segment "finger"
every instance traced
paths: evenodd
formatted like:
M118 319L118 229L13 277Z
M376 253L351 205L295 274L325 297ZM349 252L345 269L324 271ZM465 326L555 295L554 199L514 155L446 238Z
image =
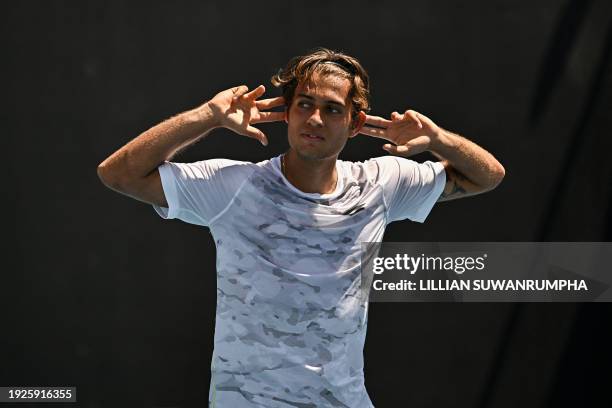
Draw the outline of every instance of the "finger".
M365 135L379 138L391 141L388 137L387 135L387 131L386 129L376 128L368 126L363 126L359 132L360 133Z
M274 122L279 121L283 121L285 113L283 112L260 112L259 115L259 119L250 122L253 123Z
M371 125L386 128L389 124L393 123L391 121L381 117L377 116L366 115L366 119L365 123Z
M248 91L248 87L246 85L243 85L232 88L231 89L232 93L233 91L233 99L235 100L239 98L239 97L243 95Z
M408 156L420 153L426 150L430 143L430 139L426 136L421 136L404 143L406 144L395 146L397 145L385 144L382 148L390 153L399 155L404 156Z
M400 120L402 119L402 115L401 115L396 111L394 111L391 115L391 120L394 121Z
M408 118L412 119L416 124L418 128L422 128L422 125L419 119L418 114L416 111L412 110L407 110L404 115L405 120L407 118Z
M260 97L264 94L266 89L264 85L260 85L252 91L245 94L244 94L243 98L249 100L254 100Z
M234 94L232 98L233 104L237 101L242 97L248 92L248 88L246 85L244 85L234 88L231 88Z
M254 139L259 140L262 145L267 146L268 144L268 140L265 134L260 130L254 127L249 125L246 129L244 133L240 133L245 136L250 137Z
M418 146L402 145L397 145L384 144L383 149L392 154L401 156L406 157L410 156L415 155L424 151L426 149L422 146Z
M404 145L400 145L398 146L389 144L385 144L384 146L383 144L383 149L392 154L404 156L409 155L410 149L410 148Z
M256 101L256 107L261 110L266 109L270 109L276 107L281 106L285 104L284 98L282 96L280 97L271 98L267 99L264 99Z

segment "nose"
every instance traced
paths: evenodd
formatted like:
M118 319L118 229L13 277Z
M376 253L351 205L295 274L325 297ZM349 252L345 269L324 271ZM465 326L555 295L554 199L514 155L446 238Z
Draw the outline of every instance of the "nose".
M323 123L321 117L319 108L315 108L313 112L309 117L307 121L308 124L312 126L321 127L323 126Z

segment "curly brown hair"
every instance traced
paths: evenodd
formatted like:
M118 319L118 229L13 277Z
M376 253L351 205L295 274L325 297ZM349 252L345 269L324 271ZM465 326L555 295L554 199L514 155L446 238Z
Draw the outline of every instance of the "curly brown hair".
M281 87L286 106L290 106L293 99L295 90L299 83L304 83L310 81L314 73L322 75L333 75L348 79L351 83L351 89L349 95L352 105L351 115L354 120L361 109L366 113L370 111L370 98L369 77L366 71L357 59L342 52L336 51L321 47L317 47L305 55L293 57L284 68L279 70L271 79L273 86Z

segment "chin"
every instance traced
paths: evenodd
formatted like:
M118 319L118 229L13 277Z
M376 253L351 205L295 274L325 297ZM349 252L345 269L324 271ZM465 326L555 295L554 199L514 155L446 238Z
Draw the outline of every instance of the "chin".
M339 152L332 151L313 148L309 146L290 145L292 150L302 159L307 160L322 160L334 158L338 158Z
M290 139L289 144L291 149L301 158L305 160L321 160L336 159L342 150L344 146L335 149L331 149L327 146L319 146L305 145L301 143L293 143Z
M321 153L308 150L294 149L293 149L300 158L306 160L321 160L327 158L327 155Z

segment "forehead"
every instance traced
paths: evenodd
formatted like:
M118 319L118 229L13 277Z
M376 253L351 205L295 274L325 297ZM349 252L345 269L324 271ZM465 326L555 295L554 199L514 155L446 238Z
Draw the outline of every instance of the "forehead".
M298 96L302 94L318 99L329 101L334 101L341 104L348 104L348 100L351 84L349 80L332 74L322 75L318 73L314 73L309 81L300 82L296 88L295 95Z

